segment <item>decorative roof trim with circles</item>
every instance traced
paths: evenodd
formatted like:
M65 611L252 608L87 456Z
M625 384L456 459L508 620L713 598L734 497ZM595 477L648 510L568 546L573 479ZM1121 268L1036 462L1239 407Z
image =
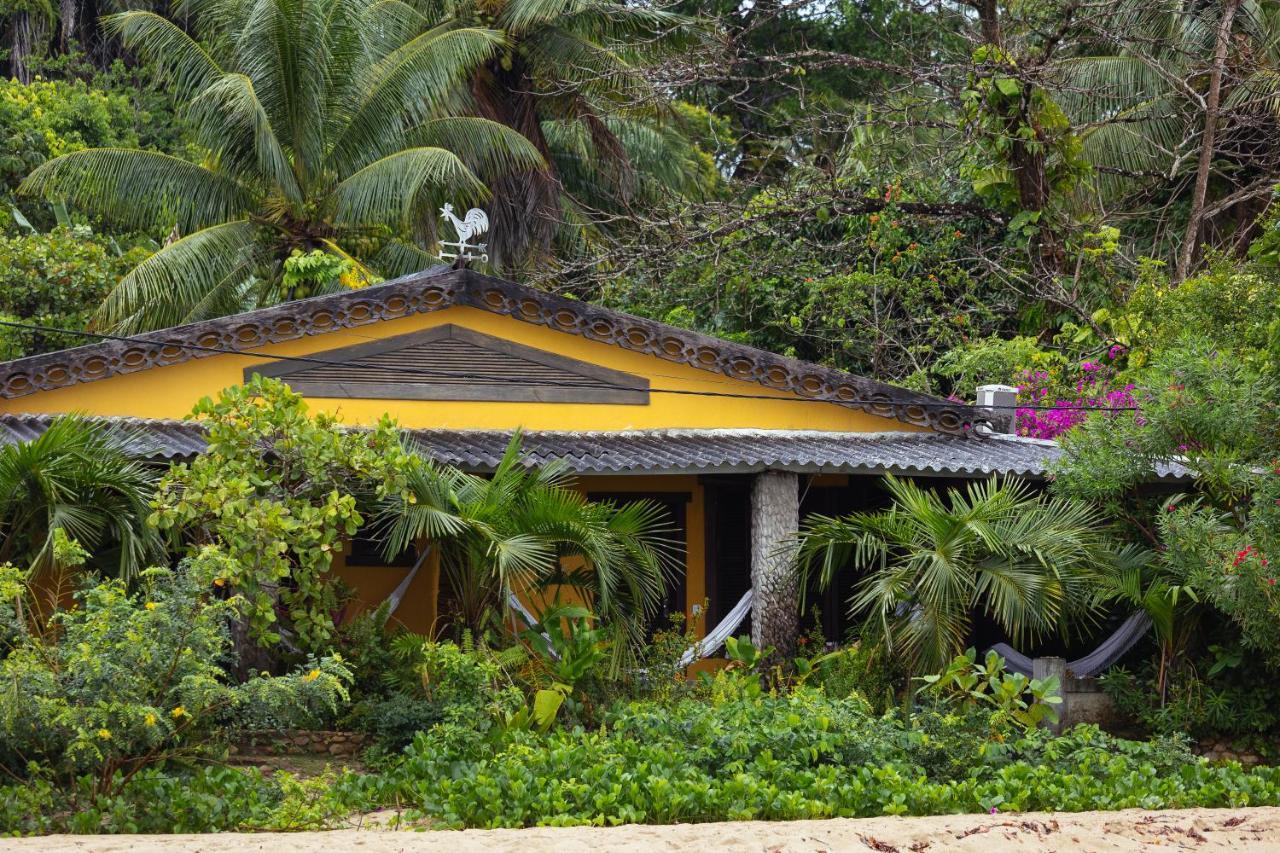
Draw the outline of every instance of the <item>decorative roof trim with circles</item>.
M827 401L946 433L973 434L975 425L999 423L1003 418L994 412L903 389L835 369L801 361L552 294L471 271L438 268L359 290L309 298L241 314L132 336L146 340L110 340L0 364L0 397L11 398L221 354L215 350L252 351L262 346L452 307L467 306L742 380L809 399Z

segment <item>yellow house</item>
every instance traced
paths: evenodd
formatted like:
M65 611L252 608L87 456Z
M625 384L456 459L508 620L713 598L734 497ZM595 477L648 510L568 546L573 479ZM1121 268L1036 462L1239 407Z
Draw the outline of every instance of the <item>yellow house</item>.
M146 429L148 455L170 459L193 455L203 446L199 425L180 421L198 400L257 373L278 377L305 396L313 409L335 412L349 425L369 424L388 411L438 460L479 472L493 469L514 430L523 428L529 463L561 458L570 466L589 495L650 498L667 506L684 549L685 573L669 596L668 609L685 609L697 625L718 626L741 602L759 642L795 629L794 586L777 546L796 530L803 511L842 512L882 502L878 478L885 473L951 479L1007 474L1040 477L1056 451L1053 444L1001 434L1001 415L546 293L463 269L440 268L357 291L345 292L0 364L0 441L31 438L59 413L137 419ZM399 589L397 618L415 630L427 631L435 620L439 572L414 570L413 557L386 566L372 543L356 540L336 568L367 607ZM824 613L829 633L840 631L842 590L834 589ZM993 396L992 406L1013 401Z

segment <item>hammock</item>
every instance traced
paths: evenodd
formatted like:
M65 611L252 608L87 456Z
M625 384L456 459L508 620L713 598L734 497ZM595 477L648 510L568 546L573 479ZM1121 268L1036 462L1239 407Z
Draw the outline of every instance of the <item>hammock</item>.
M677 665L679 669L684 669L698 659L708 657L715 653L736 630L750 613L753 596L753 591L749 589L720 623L702 639L698 641L681 656ZM513 592L508 594L508 605L531 628L538 624L538 621ZM547 634L543 634L550 648L550 639Z
M1068 673L1078 678L1092 677L1109 667L1130 650L1151 627L1151 621L1145 612L1137 612L1128 617L1115 632L1091 653L1075 661L1068 662L1066 666ZM1008 670L1028 676L1032 675L1032 659L1018 652L1007 644L1001 643L990 647L1004 658Z
M737 629L751 611L753 596L753 590L749 588L739 601L729 612L721 622L702 639L697 642L680 657L677 668L683 669L698 659L708 657L715 653Z
M388 616L394 613L402 601L418 572L432 551L432 546L428 545L423 550L407 575L385 600L389 604L388 611Z

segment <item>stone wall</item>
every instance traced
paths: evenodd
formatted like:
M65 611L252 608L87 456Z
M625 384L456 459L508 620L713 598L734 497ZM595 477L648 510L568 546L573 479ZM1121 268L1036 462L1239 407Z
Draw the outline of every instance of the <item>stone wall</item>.
M295 754L322 754L346 757L354 757L363 750L367 742L365 735L353 732L310 730L298 730L276 731L269 730L243 733L232 747L232 754L284 755Z
M1226 737L1220 738L1207 738L1200 741L1194 746L1194 751L1214 762L1227 761L1235 761L1247 767L1268 763L1254 746L1241 739Z

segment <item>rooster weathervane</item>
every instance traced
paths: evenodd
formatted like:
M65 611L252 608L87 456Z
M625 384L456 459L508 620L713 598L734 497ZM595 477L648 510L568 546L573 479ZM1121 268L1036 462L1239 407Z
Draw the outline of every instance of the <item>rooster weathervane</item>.
M463 262L477 259L483 263L488 263L487 243L470 243L471 238L481 236L489 230L489 221L485 212L478 208L471 208L460 221L454 214L452 204L446 202L441 209L441 218L449 221L453 226L457 235L457 242L441 241L439 257L443 260Z

